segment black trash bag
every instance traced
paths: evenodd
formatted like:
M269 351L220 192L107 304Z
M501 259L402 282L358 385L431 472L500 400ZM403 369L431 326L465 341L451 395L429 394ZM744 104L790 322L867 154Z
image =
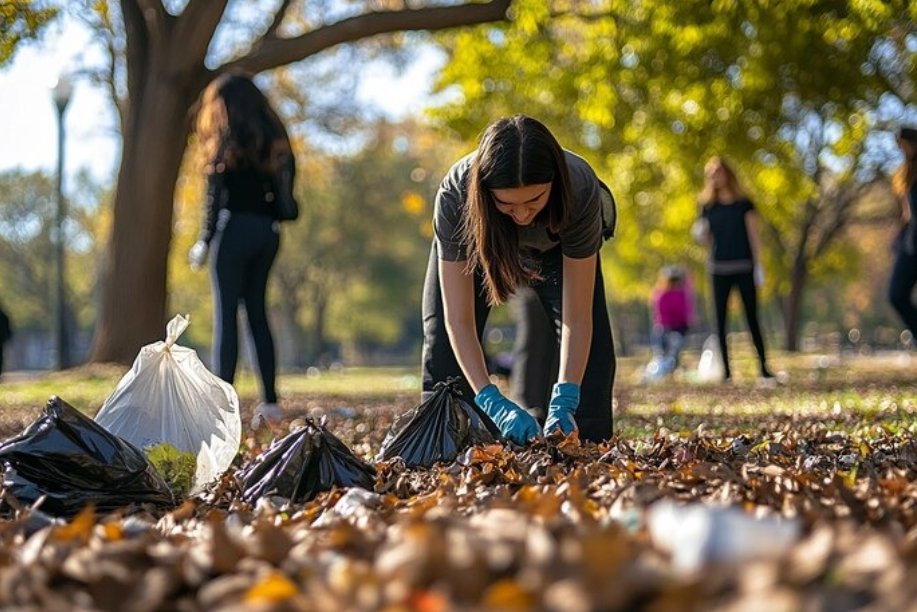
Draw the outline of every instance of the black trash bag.
M355 456L349 448L322 424L306 419L305 426L272 443L270 447L258 456L238 474L242 490L242 498L252 504L263 496L272 495L283 497L294 503L309 502L321 492L337 487L359 487L373 491L376 471L374 467Z
M460 397L455 378L435 385L433 395L421 404L396 419L386 436L380 449L379 460L385 460L400 456L409 467L429 467L438 461L451 462L463 451L472 445L492 443L501 439L501 432L489 417L475 405L466 402Z
M171 506L175 503L169 487L143 453L131 444L109 432L58 397L52 396L43 413L21 433L0 443L0 465L3 471L2 487L24 505L31 505L44 496L39 510L53 516L72 516L91 503L98 511L108 511L134 504L151 504L157 506Z

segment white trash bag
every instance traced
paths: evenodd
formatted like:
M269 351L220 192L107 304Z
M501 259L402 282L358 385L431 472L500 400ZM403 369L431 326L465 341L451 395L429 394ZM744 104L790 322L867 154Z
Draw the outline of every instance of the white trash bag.
M648 510L647 525L653 544L659 549L671 555L673 568L677 573L689 575L697 573L709 566L730 566L756 560L779 559L789 551L801 535L801 526L798 520L774 516L755 517L734 506L721 507L698 503L682 505L666 499L655 503Z
M719 346L717 335L710 335L705 339L702 349L702 353L697 366L697 378L699 382L718 382L723 381L725 374L721 352Z
M239 399L233 387L210 372L200 360L194 350L174 344L189 325L189 318L178 314L167 324L167 339L142 347L130 370L121 380L95 417L95 421L110 432L123 438L141 449L165 443L196 456L196 469L191 491L195 492L219 477L229 466L238 452L241 436Z

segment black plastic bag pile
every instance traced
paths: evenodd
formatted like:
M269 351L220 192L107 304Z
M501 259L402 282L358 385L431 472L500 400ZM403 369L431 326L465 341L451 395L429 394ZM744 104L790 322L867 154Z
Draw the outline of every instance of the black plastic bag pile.
M305 426L272 443L270 447L256 458L239 473L243 499L251 504L264 496L278 496L299 503L310 501L321 492L334 488L355 486L373 491L375 479L375 468L355 456L349 448L323 425L306 418Z
M40 507L42 512L56 516L71 516L90 504L102 512L137 504L168 506L175 505L169 487L142 452L129 443L107 431L64 401L55 396L50 399L43 413L21 433L0 443L0 465L3 471L2 486L6 494L11 494L22 506L31 505L43 497Z
M379 455L380 461L400 457L409 467L429 467L438 462L451 462L463 451L472 445L493 443L501 439L500 431L489 417L476 406L462 400L454 379L435 385L433 395L416 407L396 419L383 442Z

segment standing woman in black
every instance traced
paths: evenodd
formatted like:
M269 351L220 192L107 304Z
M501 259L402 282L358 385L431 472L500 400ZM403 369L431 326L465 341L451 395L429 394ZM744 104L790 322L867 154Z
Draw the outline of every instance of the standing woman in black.
M917 308L912 300L912 293L917 280L917 129L906 127L899 130L897 140L905 159L895 178L895 186L902 205L901 211L902 228L895 242L896 258L890 282L889 297L891 303L913 336L917 344Z
M723 361L725 380L731 381L726 327L728 300L733 287L737 287L745 309L746 319L759 360L759 371L762 378L767 380L774 379L766 364L765 349L757 312L757 290L764 282L763 268L761 264L758 216L754 206L743 191L733 170L722 158L712 157L705 166L705 185L699 197L704 230L699 237L711 248L708 266L712 279L718 338Z
M226 72L213 80L203 92L196 130L205 150L207 186L203 229L188 256L193 268L204 266L211 251L210 268L214 309L213 353L218 376L230 383L234 381L239 349L238 326L238 306L243 303L256 352L263 401L256 407L252 427L280 419L281 411L277 404L275 349L266 311L266 291L269 273L279 249L278 187L291 187L292 183L278 180L284 170L289 175L295 165L287 132L264 95L247 75Z
M435 200L434 221L435 238L428 263L423 296L423 395L428 398L437 382L459 376L464 393L489 415L507 438L522 445L543 432L534 417L503 395L489 378L480 340L491 306L504 302L519 288L532 287L553 326L560 346L559 368L550 374L554 383L543 433L578 431L582 438L599 442L612 435L611 393L616 362L598 252L613 226L611 194L584 160L561 147L550 131L537 120L520 114L495 121L487 127L476 150L454 164L442 182ZM554 354L542 354L540 359L553 360Z

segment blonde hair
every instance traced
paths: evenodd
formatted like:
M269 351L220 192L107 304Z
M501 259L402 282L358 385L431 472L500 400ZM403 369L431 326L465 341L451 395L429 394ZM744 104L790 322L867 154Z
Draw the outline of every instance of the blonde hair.
M736 199L745 197L745 193L740 184L736 174L732 167L723 157L717 156L712 156L704 166L704 185L699 195L699 203L706 208L719 201L719 191L715 185L713 179L713 174L718 168L722 168L726 173L729 190Z

